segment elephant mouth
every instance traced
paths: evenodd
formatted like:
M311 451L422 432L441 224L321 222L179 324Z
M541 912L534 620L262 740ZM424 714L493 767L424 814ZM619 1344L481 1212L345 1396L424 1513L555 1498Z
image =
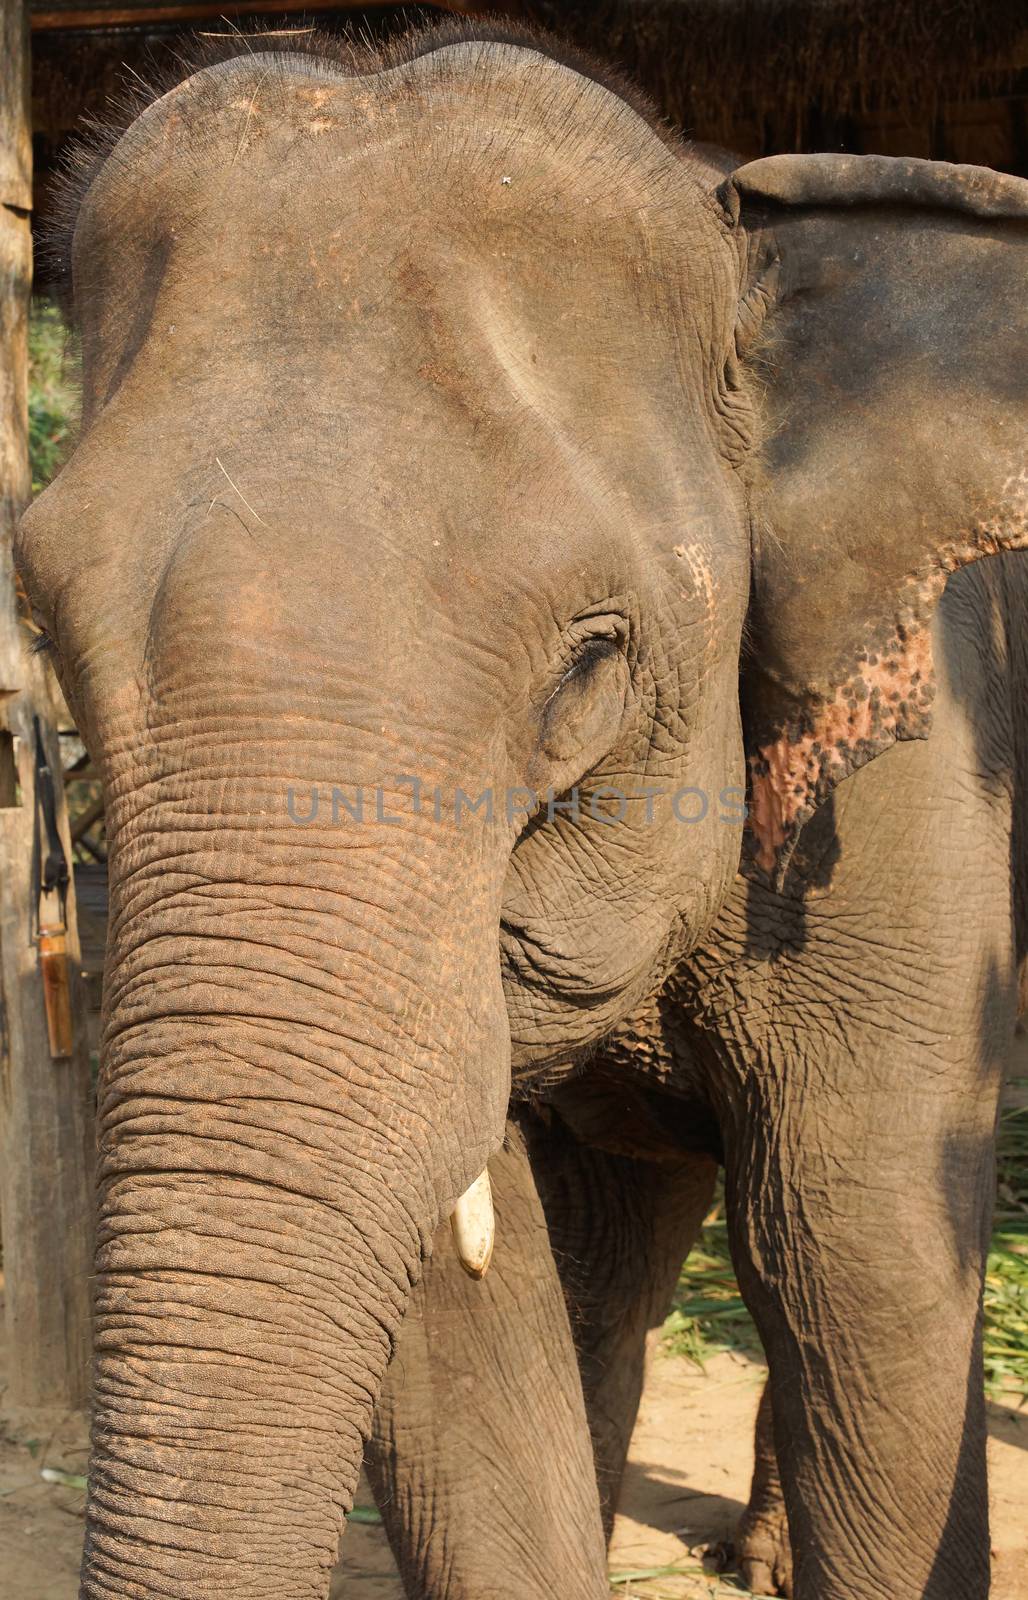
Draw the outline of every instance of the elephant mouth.
M612 1007L620 1009L637 982L653 975L653 930L649 925L636 931L626 919L614 919L608 907L606 917L592 922L591 954L579 930L569 926L538 926L504 914L500 924L499 938L500 960L510 1010L517 1013L521 996L543 997L547 1004L571 1007L583 1014L595 1013L598 1020L597 1039L606 1029L605 1013Z

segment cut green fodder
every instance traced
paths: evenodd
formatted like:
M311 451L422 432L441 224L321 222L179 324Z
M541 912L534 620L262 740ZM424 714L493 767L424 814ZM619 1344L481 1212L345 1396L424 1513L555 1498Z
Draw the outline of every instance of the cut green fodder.
M1008 1082L1005 1107L999 1121L996 1216L987 1267L984 1300L984 1355L987 1392L996 1399L1003 1395L1028 1399L1028 1077Z
M721 1597L730 1597L735 1600L750 1593L739 1581L725 1575L711 1573L694 1561L609 1572L608 1576L611 1594L622 1600L632 1600L633 1595L642 1600L683 1600L683 1591L679 1585L672 1589L661 1586L671 1580L691 1579L700 1581L690 1584L689 1595L703 1596L703 1600L717 1600Z
M740 1294L729 1252L721 1196L703 1224L700 1239L683 1266L672 1309L663 1327L665 1348L672 1353L683 1355L701 1368L715 1351L732 1350L762 1357L759 1336Z
M40 1478L47 1483L64 1487L80 1490L85 1490L88 1486L88 1480L85 1475L72 1473L60 1468L45 1467L40 1470Z
M989 1256L985 1289L984 1357L987 1392L995 1398L1005 1392L1028 1398L1028 1241L1024 1234L1001 1234L995 1234Z

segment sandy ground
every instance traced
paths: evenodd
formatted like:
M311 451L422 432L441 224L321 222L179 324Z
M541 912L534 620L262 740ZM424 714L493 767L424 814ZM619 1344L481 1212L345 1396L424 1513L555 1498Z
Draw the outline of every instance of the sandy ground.
M704 1546L729 1534L746 1496L751 1462L751 1431L763 1374L759 1365L730 1354L717 1355L702 1373L682 1358L659 1353L654 1357L634 1439L611 1558L613 1574L677 1563L682 1575L649 1583L618 1584L616 1594L686 1600L740 1594L734 1580L705 1575L698 1559ZM84 1496L80 1490L49 1484L39 1474L47 1466L81 1474L85 1463L85 1428L80 1416L45 1422L31 1418L6 1427L0 1440L0 1592L5 1600L76 1600ZM991 1403L989 1444L994 1556L993 1600L1028 1600L1028 1409ZM381 1529L354 1525L348 1529L332 1593L347 1600L403 1600L402 1591ZM368 1505L371 1497L364 1483L359 1498Z

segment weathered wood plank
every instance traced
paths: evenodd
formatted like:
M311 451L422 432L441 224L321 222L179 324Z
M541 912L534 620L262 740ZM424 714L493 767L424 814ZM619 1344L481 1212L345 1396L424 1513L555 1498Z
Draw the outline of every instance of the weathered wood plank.
M26 42L26 7L21 1L3 0L0 10L0 205L29 209L31 205L32 154L30 121L25 109L30 104L30 61Z
M31 22L32 31L105 28L115 26L141 26L147 23L169 24L234 16L285 15L310 12L362 12L374 8L376 0L243 0L227 5L221 0L172 0L166 4L138 0L139 4L120 4L107 7L98 7L87 3L32 11ZM523 9L513 0L422 0L434 10L462 15L513 14Z
M11 555L14 525L30 494L27 436L27 342L32 253L28 208L31 191L31 152L28 103L28 19L23 0L0 0L0 769L0 1126L0 1217L3 1233L5 1312L11 1363L6 1404L17 1407L81 1405L87 1397L89 1364L89 1279L92 1257L92 1093L82 1005L73 888L67 906L71 1028L70 1055L56 1060L51 1053L39 946L38 867L41 834L36 782L34 717L39 714L49 761L60 772L57 736L45 716L49 701L42 664L27 657L17 616ZM70 840L62 785L57 785L58 826L70 861Z

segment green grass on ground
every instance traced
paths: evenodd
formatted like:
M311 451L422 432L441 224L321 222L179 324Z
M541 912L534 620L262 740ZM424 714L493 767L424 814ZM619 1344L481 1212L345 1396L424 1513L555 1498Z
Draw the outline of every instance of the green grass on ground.
M683 1267L672 1310L664 1326L664 1345L674 1353L683 1355L702 1368L711 1352L731 1349L760 1357L763 1353L760 1338L740 1294L730 1257L723 1201L719 1187L718 1201L706 1219L700 1238Z
M986 1273L984 1349L987 1390L993 1398L1018 1396L1022 1403L1028 1399L1028 1078L1017 1078L1008 1085L1008 1104L1001 1114L998 1147L997 1196L993 1235Z

